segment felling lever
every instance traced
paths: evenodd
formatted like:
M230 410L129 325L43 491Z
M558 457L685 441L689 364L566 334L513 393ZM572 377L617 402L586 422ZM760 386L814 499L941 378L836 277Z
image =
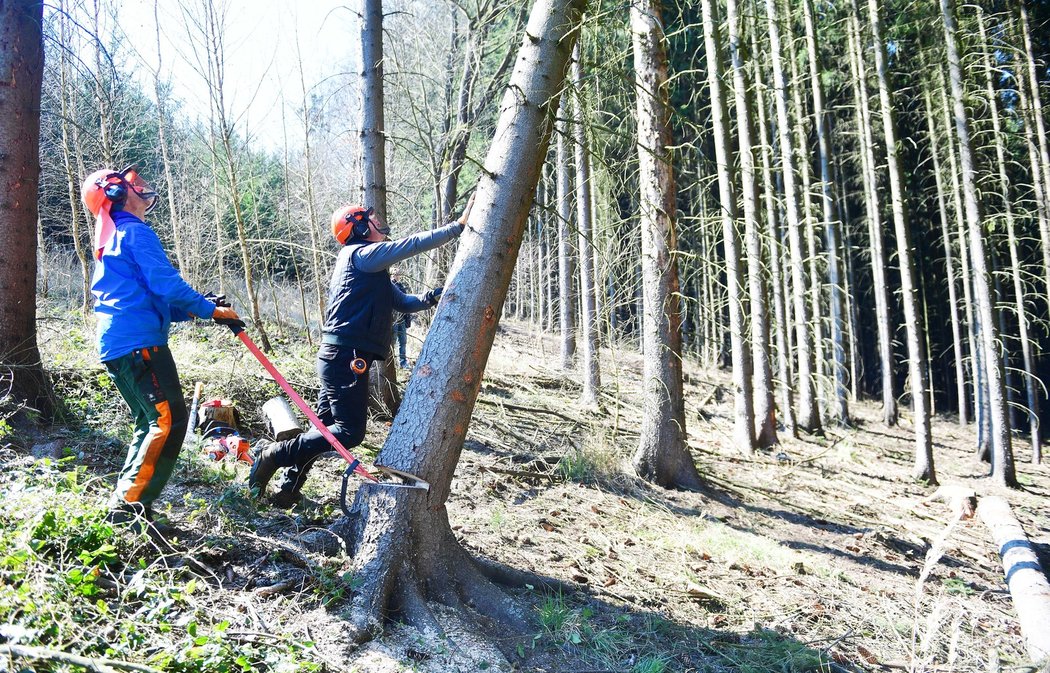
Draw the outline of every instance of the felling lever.
M346 503L347 482L351 474L355 473L364 478L379 485L395 488L405 488L429 491L430 486L427 482L413 475L390 468L376 465L376 469L391 477L402 480L399 482L381 482L360 464L360 460L350 453L328 429L311 408L298 394L254 342L249 338L241 324L234 324L224 321L217 321L228 326L237 337L249 350L302 412L329 443L348 462L348 467L344 473L340 499L343 512L349 515Z

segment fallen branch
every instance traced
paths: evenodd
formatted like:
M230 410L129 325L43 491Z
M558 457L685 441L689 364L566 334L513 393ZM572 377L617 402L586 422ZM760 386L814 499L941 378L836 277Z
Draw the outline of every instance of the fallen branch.
M62 651L39 647L8 644L0 646L0 655L5 655L10 658L20 658L38 661L52 661L81 667L99 673L113 673L118 670L133 671L141 673L161 673L158 669L135 663L97 657L87 657Z
M579 422L578 419L569 416L556 411L539 407L532 407L505 402L501 400L491 400L478 396L478 403L505 408L517 411L546 414L552 415L574 424Z
M978 515L988 528L999 551L1005 573L1005 577L1018 617L1029 657L1036 661L1050 657L1050 586L1031 543L1025 534L1023 529L1011 512L1009 505L1003 497L989 496L980 499L977 509Z

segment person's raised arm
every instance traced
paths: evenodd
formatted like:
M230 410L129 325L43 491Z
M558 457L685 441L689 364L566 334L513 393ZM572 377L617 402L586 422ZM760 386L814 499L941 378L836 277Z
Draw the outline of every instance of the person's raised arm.
M461 234L468 220L474 199L473 195L458 220L438 229L418 233L399 240L374 243L358 249L353 253L353 262L356 268L367 273L379 272L420 253L434 249L449 242Z

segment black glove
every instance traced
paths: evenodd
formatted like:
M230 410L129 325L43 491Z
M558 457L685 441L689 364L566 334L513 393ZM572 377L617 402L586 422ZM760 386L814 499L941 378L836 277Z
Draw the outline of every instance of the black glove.
M433 307L437 305L443 292L443 287L438 287L429 291L424 295L423 300L429 307Z
M220 307L231 307L231 304L227 300L225 294L217 294L210 291L204 294L205 298Z

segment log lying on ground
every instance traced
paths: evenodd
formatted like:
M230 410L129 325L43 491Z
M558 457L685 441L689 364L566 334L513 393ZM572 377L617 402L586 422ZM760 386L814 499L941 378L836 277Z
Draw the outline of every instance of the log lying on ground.
M1007 584L1017 612L1028 655L1036 662L1050 657L1050 586L1031 543L1018 522L1014 517L1006 500L997 496L980 498L977 510L978 515L989 528L1002 560Z

